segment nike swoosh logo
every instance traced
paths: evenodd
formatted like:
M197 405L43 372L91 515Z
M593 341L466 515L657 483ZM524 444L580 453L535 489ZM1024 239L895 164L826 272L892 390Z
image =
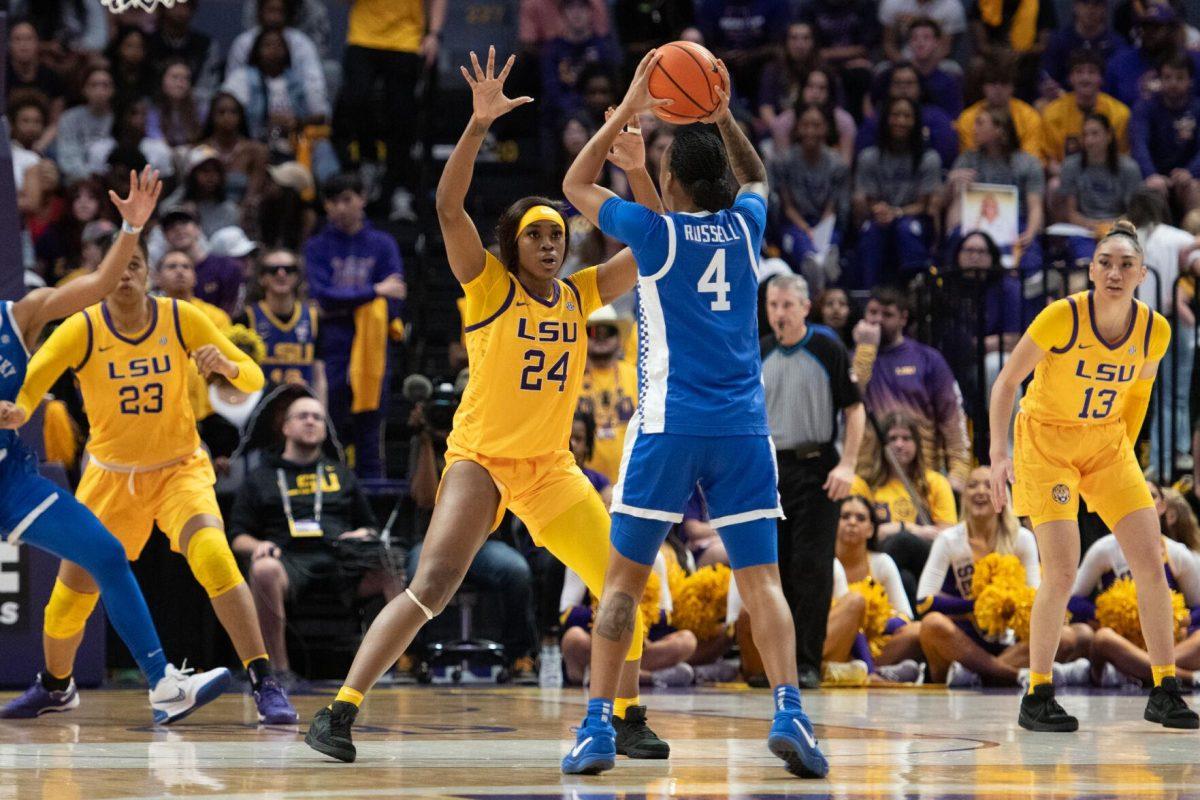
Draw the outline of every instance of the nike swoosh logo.
M1077 347L1081 350L1090 348L1092 345L1081 344Z
M798 719L792 719L795 726L799 731L810 747L815 749L817 745L816 741Z
M183 689L179 689L177 694L175 697L164 700L156 701L161 704L180 702L186 699L186 693Z
M519 302L514 303L514 305L519 307L521 306L525 306L529 305L525 302L517 301Z
M102 353L107 351L113 348L114 346L115 345L110 345L108 346L102 346L98 348L98 352Z
M592 741L593 737L588 737L573 748L570 754L571 758L577 758L584 748Z

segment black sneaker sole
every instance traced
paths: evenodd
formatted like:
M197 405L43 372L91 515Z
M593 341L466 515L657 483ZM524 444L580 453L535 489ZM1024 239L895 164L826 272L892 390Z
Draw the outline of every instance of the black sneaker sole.
M670 748L668 744L664 742L662 747L642 748L637 747L629 748L625 748L618 744L616 751L618 755L623 755L631 759L646 760L659 760L668 759L670 755Z
M1023 713L1019 718L1018 722L1021 728L1034 732L1051 732L1058 733L1077 732L1079 725L1077 719L1073 717L1056 723L1049 723L1028 719Z
M304 741L309 747L321 753L330 757L346 763L351 763L355 761L356 757L356 751L352 746L348 748L340 746L328 744L314 737L311 730L306 735Z
M1191 730L1200 729L1200 719L1193 715L1187 717L1174 719L1168 718L1164 719L1153 713L1148 708L1144 714L1144 719L1153 723L1159 724L1166 728Z

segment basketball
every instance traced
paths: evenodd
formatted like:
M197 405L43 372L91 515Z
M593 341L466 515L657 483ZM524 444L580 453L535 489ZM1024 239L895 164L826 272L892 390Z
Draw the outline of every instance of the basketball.
M728 94L729 88L718 68L716 58L703 46L687 41L677 41L662 46L657 50L662 56L650 75L648 87L651 95L657 99L672 99L671 105L653 108L654 113L661 119L672 124L691 124L707 116L717 109L720 99L715 88L720 87Z

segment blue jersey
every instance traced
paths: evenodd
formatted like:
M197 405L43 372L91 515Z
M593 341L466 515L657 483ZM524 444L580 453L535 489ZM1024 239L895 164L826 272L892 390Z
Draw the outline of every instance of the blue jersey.
M605 201L598 216L602 231L630 246L638 262L639 352L639 432L708 436L768 435L757 326L758 257L766 223L766 201L754 192L742 192L731 208L713 213L670 213L659 215L641 205L616 198Z
M263 340L267 352L262 365L269 389L282 384L302 383L313 387L313 369L318 329L318 314L315 304L297 302L290 320L281 320L275 316L265 302L260 302L245 309L251 326Z
M13 316L13 301L0 302L0 401L15 402L24 382L29 356L22 336ZM16 432L12 430L0 430L0 458L10 454L17 442Z

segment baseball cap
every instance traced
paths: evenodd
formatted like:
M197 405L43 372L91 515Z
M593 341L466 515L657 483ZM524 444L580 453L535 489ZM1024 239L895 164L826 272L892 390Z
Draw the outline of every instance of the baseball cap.
M228 226L215 231L209 239L210 251L219 256L241 258L253 252L258 249L258 245L250 239L239 226Z

